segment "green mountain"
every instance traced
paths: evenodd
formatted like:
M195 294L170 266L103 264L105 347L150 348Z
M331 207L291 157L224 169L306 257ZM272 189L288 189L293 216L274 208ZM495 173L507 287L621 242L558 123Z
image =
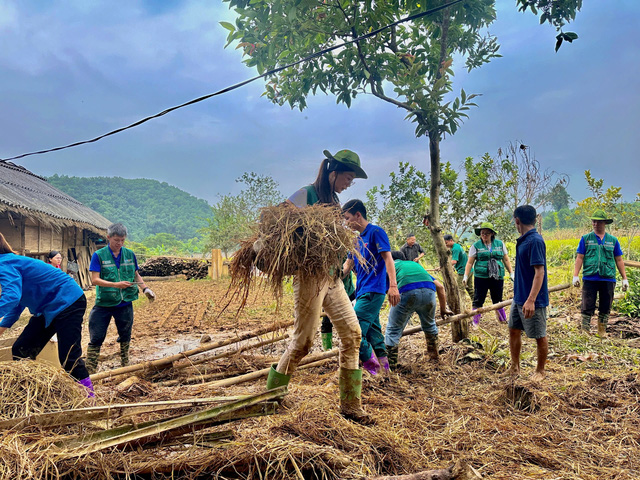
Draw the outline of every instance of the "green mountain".
M212 217L212 211L207 201L197 198L182 190L163 182L149 179L126 179L119 177L82 177L53 175L47 179L51 184L99 213L111 221L123 223L128 229L130 240L138 242L156 233L169 233L184 241L199 236L198 229L207 226L206 218Z

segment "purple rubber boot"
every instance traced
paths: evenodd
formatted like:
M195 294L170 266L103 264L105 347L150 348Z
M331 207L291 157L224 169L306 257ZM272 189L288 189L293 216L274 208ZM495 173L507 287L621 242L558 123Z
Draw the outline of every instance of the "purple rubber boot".
M472 320L472 324L474 328L478 328L480 322L481 316L479 313L475 315L474 316Z
M372 350L371 356L369 359L364 362L363 363L362 367L372 375L376 375L381 369L382 368L374 352Z
M90 377L88 377L77 382L87 390L88 398L93 398L95 397L94 388L91 380Z
M388 373L390 372L390 368L388 358L387 356L380 356L382 357L378 357L378 361L384 373Z
M503 307L497 310L498 315L500 323L504 323L507 321L507 317Z

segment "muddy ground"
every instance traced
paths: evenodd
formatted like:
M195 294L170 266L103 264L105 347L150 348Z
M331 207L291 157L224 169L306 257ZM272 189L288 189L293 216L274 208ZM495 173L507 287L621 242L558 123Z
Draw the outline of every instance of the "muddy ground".
M228 466L201 478L363 478L369 475L405 474L465 462L477 478L519 479L524 478L555 479L640 478L640 423L638 404L640 398L638 320L612 316L609 339L580 333L577 290L553 294L548 330L550 349L547 378L541 383L531 383L528 378L535 365L535 342L523 340L523 376L515 380L499 376L508 362L507 327L486 313L479 329L470 331L470 340L452 346L449 327L441 328L441 363L437 367L426 362L424 338L419 334L401 339L399 371L385 378L365 376L363 402L367 411L377 419L377 425L367 428L342 419L338 413L337 361L294 373L289 392L277 415L243 421L236 429L234 457L225 449L206 451L208 462L217 454L225 457ZM258 290L238 317L233 303L222 313L228 281L157 281L150 284L158 299L152 304L143 298L136 302L131 354L132 363L159 358L196 347L207 337L217 340L292 319L293 311L290 288L277 312L273 297ZM187 385L186 377L195 371L159 372L122 391L114 380L96 383L96 392L103 402L136 401L254 393L264 390L265 378L223 389L213 388L205 382ZM201 366L200 372L234 375L264 368L278 359L287 342L282 342ZM119 367L117 335L112 325L103 347L100 370ZM154 459L156 471L171 471L169 453ZM157 383L177 378L179 384L168 388ZM318 334L312 354L321 352ZM384 326L388 312L386 304L380 317ZM300 469L287 459L295 453Z

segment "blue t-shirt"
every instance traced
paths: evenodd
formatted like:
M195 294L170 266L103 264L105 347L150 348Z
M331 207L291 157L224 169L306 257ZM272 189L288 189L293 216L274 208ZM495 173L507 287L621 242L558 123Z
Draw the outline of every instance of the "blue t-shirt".
M546 247L545 243L542 237L535 228L530 230L516 240L516 251L514 283L514 302L518 305L524 305L528 297L532 287L535 274L535 265L544 265L544 276L543 283L537 296L535 302L535 308L541 308L549 305L548 287L547 280Z
M380 227L373 224L369 223L359 237L359 251L367 263L368 269L359 263L357 258L353 257L354 263L354 269L357 277L356 292L356 298L366 293L376 293L385 294L388 289L388 284L386 266L380 252L391 252L388 236L385 231Z
M0 299L0 326L10 328L19 318L24 309L28 308L32 314L43 314L45 319L45 325L49 326L56 316L84 295L83 291L71 276L47 263L27 257L10 253L0 254L0 286L1 290Z
M96 252L94 252L91 259L89 270L92 272L101 272L101 262L100 258ZM109 245L107 245L109 251L114 259L115 265L119 270L122 255L122 251L120 251L119 255L116 257L111 249ZM134 253L135 272L139 270L137 262L137 258ZM120 307L128 305L133 302L123 302L115 307Z
M583 280L594 281L603 281L616 282L616 278L605 278L601 277L597 272L596 274L587 276L583 276ZM584 237L585 236L581 237L576 253L584 255L586 254L586 247ZM620 245L617 239L614 248L614 257L622 256L623 252ZM595 235L600 246L604 243L604 236L602 239Z

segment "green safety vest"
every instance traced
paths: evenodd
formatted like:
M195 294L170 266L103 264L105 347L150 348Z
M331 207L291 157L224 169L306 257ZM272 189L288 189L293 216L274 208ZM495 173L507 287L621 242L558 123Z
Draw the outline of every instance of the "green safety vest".
M456 264L454 268L459 275L465 274L465 270L468 259L468 257L461 245L454 243L452 249L452 253L458 252L458 258Z
M616 266L615 262L614 251L617 239L608 233L605 233L602 244L599 244L599 240L596 233L592 232L582 237L586 248L584 257L583 272L583 276L591 276L598 275L603 278L615 278L616 274Z
M100 260L101 267L100 272L100 278L107 281L114 282L124 281L135 282L135 256L132 250L122 247L121 250L120 268L116 267L115 260L108 246L100 249L96 252ZM96 286L96 296L95 305L103 307L111 307L116 306L124 302L132 302L138 298L138 286L134 284L130 287L124 289Z
M302 187L306 189L307 193L307 204L310 205L314 205L320 202L319 197L314 185L309 185L304 187ZM339 200L337 196L334 192L334 199L336 203L337 204Z
M491 244L491 252L481 240L477 241L474 245L476 249L476 261L474 265L474 276L480 278L489 278L488 269L488 263L490 258L494 258L497 262L499 269L499 276L502 280L505 272L505 268L502 260L504 255L503 248L503 244L500 240L494 239Z

